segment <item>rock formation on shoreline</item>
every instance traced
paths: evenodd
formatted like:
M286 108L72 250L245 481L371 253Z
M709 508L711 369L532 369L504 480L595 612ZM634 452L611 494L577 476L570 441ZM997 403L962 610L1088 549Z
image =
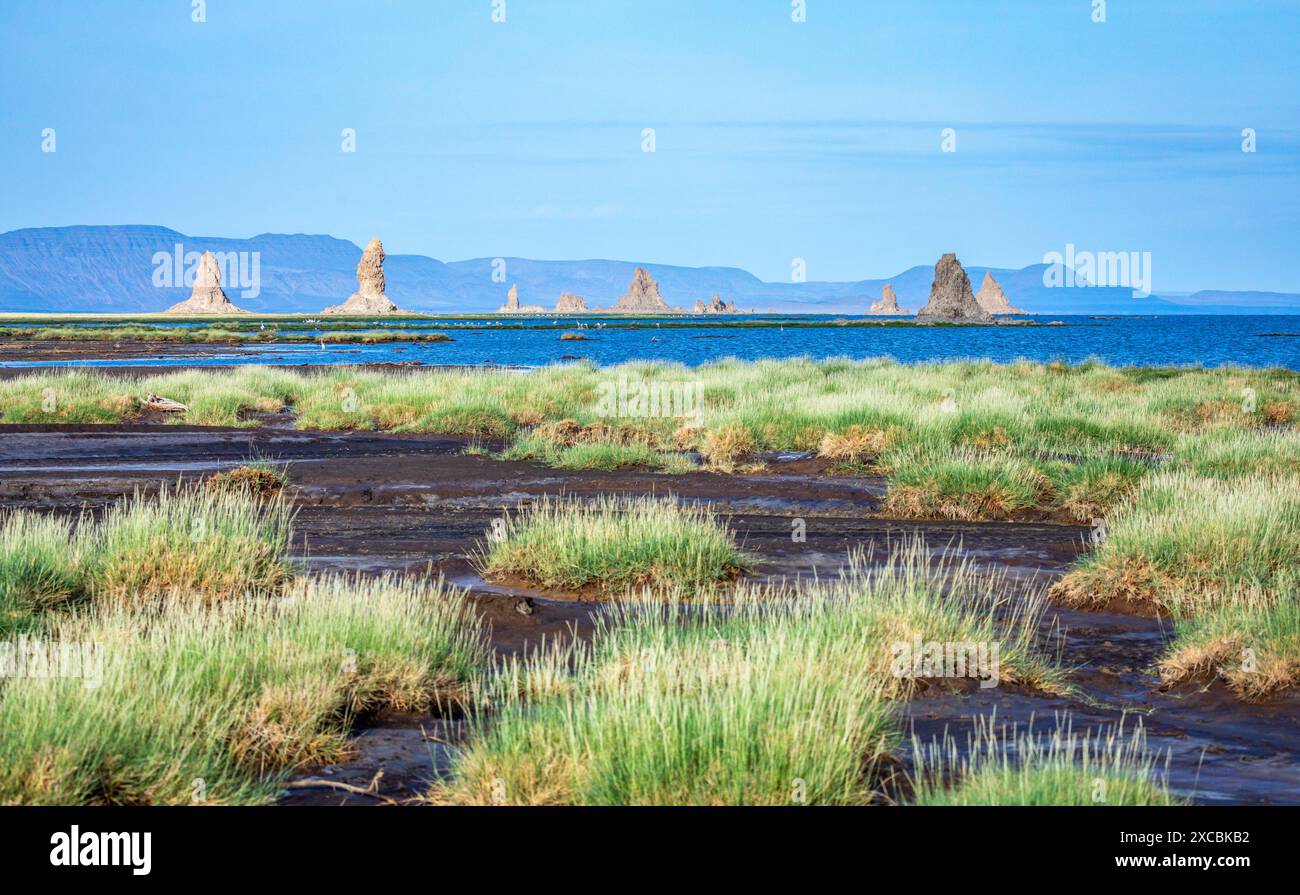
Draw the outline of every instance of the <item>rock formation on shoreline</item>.
M736 308L734 300L729 302L722 300L719 294L715 293L711 300L707 304L700 300L696 300L693 308L692 313L697 314L724 314L739 313Z
M496 313L509 314L529 314L544 313L546 309L540 306L532 305L521 306L519 302L519 294L517 284L512 284L508 292L506 304L499 307Z
M987 272L981 287L975 297L979 305L991 315L1007 315L1026 314L1027 312L1015 307L1011 306L1002 289L991 273Z
M968 276L954 253L947 253L935 264L935 274L928 303L917 314L917 322L989 322L993 318L975 299Z
M872 303L868 311L868 315L885 316L903 316L908 315L907 311L899 307L892 284L886 284L882 291L882 298L878 301Z
M248 312L233 305L222 291L220 269L215 258L210 251L205 251L200 260L193 289L189 298L168 308L164 313L171 314L209 315L226 314L240 314Z
M584 298L575 294L566 292L560 294L557 300L555 311L563 313L583 312L587 310L586 302Z
M617 312L670 312L675 309L669 307L662 297L657 281L643 268L637 267L627 293L620 297L610 310Z
M323 309L322 314L369 315L398 313L401 309L385 295L386 284L383 268L385 255L382 244L378 237L373 237L365 248L357 268L358 291L350 296L343 304Z

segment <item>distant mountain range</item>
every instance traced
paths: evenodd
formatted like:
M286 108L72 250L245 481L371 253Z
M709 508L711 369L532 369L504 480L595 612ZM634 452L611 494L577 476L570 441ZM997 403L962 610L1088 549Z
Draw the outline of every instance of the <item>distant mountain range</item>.
M0 235L0 311L132 313L158 312L190 295L186 286L155 286L156 255L191 252L258 253L260 287L257 296L243 296L239 284L226 282L225 291L235 304L252 311L312 313L345 300L356 288L355 268L363 250L352 242L327 236L264 234L247 239L189 236L164 227L131 225L20 229ZM437 313L491 312L504 303L509 285L518 283L521 303L552 307L561 291L585 296L588 307L608 306L626 291L636 266L645 266L658 281L669 305L685 308L718 294L745 310L793 312L863 314L886 283L892 283L902 307L913 312L926 303L933 274L933 263L919 264L890 277L849 282L770 283L736 267L691 268L629 261L540 261L517 258L481 258L451 263L420 255L389 255L385 264L388 295L404 309ZM1000 282L1011 304L1038 314L1300 314L1300 294L1213 291L1137 298L1126 288L1049 288L1044 285L1045 264L1036 264L1018 270L965 265L975 289L988 271Z

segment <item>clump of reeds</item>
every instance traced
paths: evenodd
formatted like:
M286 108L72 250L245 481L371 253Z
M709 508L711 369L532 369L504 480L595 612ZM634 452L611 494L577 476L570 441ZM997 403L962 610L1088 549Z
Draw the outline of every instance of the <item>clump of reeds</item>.
M517 576L548 588L578 589L591 585L611 594L642 586L699 590L731 581L750 569L754 561L737 546L733 532L707 507L682 506L672 499L602 497L590 502L544 499L503 517L490 532L477 560L484 577Z

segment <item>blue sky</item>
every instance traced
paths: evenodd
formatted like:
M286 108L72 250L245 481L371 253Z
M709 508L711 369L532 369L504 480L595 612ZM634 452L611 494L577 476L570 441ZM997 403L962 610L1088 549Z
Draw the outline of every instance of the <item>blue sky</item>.
M1300 291L1300 69L1293 41L1300 32L1300 3L1283 0L1108 0L1105 23L1093 23L1093 0L806 0L806 23L793 22L790 0L508 0L505 23L492 22L493 1L207 0L205 23L192 22L190 0L61 3L0 4L0 229L74 224L159 223L193 235L248 236L264 232L330 233L359 243L380 234L388 251L456 260L473 257L610 258L672 264L739 266L767 280L789 280L793 258L806 259L809 280L847 280L888 276L952 250L972 264L1021 268L1071 243L1086 251L1151 251L1156 292L1217 288ZM1257 131L1258 152L1241 152L1243 128ZM44 128L56 129L57 152L40 151ZM341 151L343 128L356 131L356 153ZM957 152L942 152L942 129L955 130ZM656 152L643 152L643 129L655 129Z

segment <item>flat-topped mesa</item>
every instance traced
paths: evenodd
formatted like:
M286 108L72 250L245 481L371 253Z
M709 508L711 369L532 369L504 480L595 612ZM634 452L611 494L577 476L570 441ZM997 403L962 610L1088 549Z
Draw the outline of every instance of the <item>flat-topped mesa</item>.
M1026 314L1027 312L1010 305L1008 299L998 283L990 272L986 272L981 288L976 295L976 300L982 308L992 315L1013 315Z
M564 292L560 294L557 300L555 311L563 313L567 313L587 311L586 300L581 296L571 293Z
M900 308L892 284L885 284L882 291L882 298L878 301L873 302L870 306L868 314L879 316L904 316L909 313L905 310Z
M937 262L928 303L917 314L917 322L989 322L993 318L975 299L968 276L954 253L947 253Z
M675 310L668 306L662 297L657 281L643 268L637 266L627 293L620 297L610 310L617 312L669 312Z
M497 313L508 314L523 314L544 313L546 309L540 306L531 305L521 306L519 300L519 294L517 284L513 284L508 291L506 304L498 308Z
M350 296L343 304L324 309L323 314L368 315L400 313L398 306L387 297L383 264L386 257L380 239L376 237L371 239L364 250L357 268L358 291Z
M168 308L164 313L173 314L208 315L249 313L232 304L222 290L220 269L215 258L210 251L205 251L200 260L193 289L189 298Z

